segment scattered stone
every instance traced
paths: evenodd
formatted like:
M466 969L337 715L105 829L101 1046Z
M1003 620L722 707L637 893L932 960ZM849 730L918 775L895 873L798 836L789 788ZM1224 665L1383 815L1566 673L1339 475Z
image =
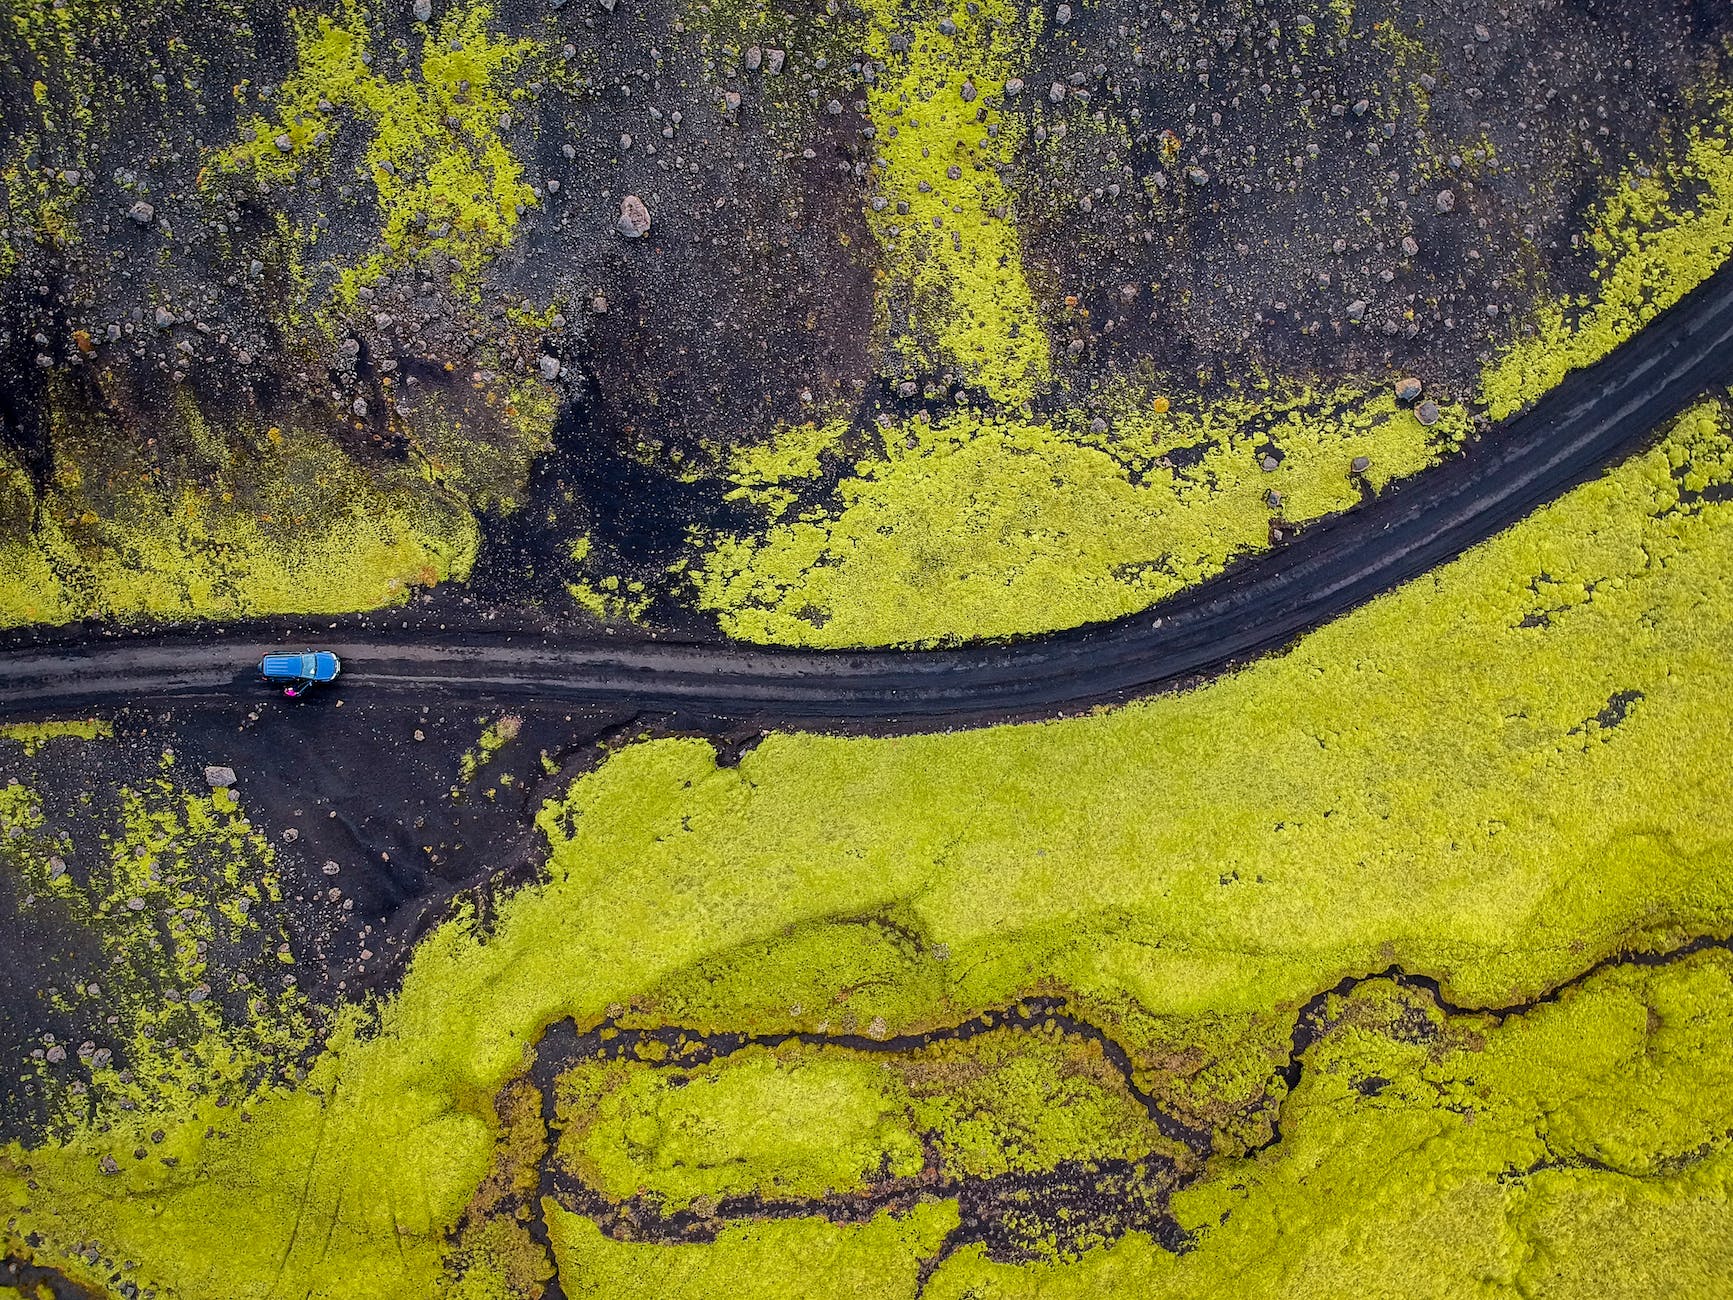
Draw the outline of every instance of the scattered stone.
M144 910L146 904L144 899L139 896L132 896L127 899L125 905L129 910L137 912Z
M291 136L287 133L277 134L274 140L275 146L282 152L287 153L293 150L293 141Z
M327 876L337 876L340 872L340 864L333 860L327 860L323 863L322 870L323 874Z
M1417 79L1421 88L1425 91L1429 93L1436 89L1437 82L1435 77L1431 74L1422 72Z
M1206 185L1210 179L1209 173L1201 167L1193 166L1187 170L1188 179L1195 185L1200 187Z
M1400 402L1412 402L1420 396L1423 388L1422 382L1418 378L1410 376L1399 379L1394 386L1395 395Z
M1437 423L1440 417L1440 409L1435 402L1428 400L1419 403L1415 410L1416 417L1423 426L1429 427Z
M1405 256L1412 258L1418 254L1419 250L1419 246L1416 240L1411 236L1405 236L1401 243L1402 250Z
M1278 468L1280 463L1274 455L1266 454L1261 461L1261 467L1264 472L1273 472Z
M1012 77L1004 83L1003 91L1006 98L1014 98L1020 95L1024 88L1024 82L1019 78Z
M66 1060L67 1054L64 1048L58 1044L54 1044L47 1049L46 1058L50 1064L60 1064Z
M972 80L965 79L960 90L960 96L965 103L973 102L977 97L978 92Z
M368 413L368 407L364 398L357 396L351 404L351 410L354 415L358 417L365 418Z
M413 0L411 11L413 18L416 22L425 23L430 21L432 14L431 0Z
M1348 305L1347 314L1350 321L1357 322L1362 321L1369 305L1363 300L1356 299Z
M284 843L293 843L297 841L299 837L299 833L298 829L292 827L284 830L280 835Z
M1355 473L1364 473L1370 466L1370 458L1365 455L1360 455L1353 458L1351 465L1351 471Z
M651 217L645 204L638 196L629 194L622 199L617 228L622 235L629 239L639 238L648 233L651 225Z
M1091 420L1090 427L1091 434L1100 435L1104 434L1109 430L1108 422L1103 418L1098 416Z
M104 1155L98 1162L100 1172L106 1175L117 1175L120 1167L111 1155Z
M544 380L551 382L558 379L561 369L561 364L558 357L542 354L538 361L539 370Z
M59 879L66 871L66 862L57 855L49 858L47 862L50 880Z
M1440 213L1448 213L1453 211L1455 206L1455 196L1452 190L1446 189L1439 192L1436 198L1436 210Z
M786 57L785 51L776 48L772 48L765 51L765 62L764 67L767 74L774 76L780 75L783 70Z
M1352 107L1352 111L1356 117L1364 116L1369 109L1370 105L1369 100L1362 98L1355 103Z
M154 207L148 202L141 200L132 205L128 210L127 215L136 223L141 226L148 226L154 218Z
M747 71L756 72L760 70L764 57L762 48L757 45L752 45L746 51L744 57L744 65Z
M160 306L155 309L153 319L158 329L167 329L173 326L176 321L175 314Z
M1061 27L1067 26L1072 19L1072 11L1069 4L1060 3L1054 13L1055 22Z
M236 774L230 766L205 766L204 775L209 787L213 789L232 787L236 781Z
M1491 32L1484 24L1475 24L1473 30L1475 40L1480 43L1488 43L1491 39Z
M1265 499L1267 506L1273 509L1280 507L1283 499L1280 493L1273 488L1268 490L1265 495Z
M1058 104L1062 102L1066 93L1066 88L1062 82L1056 81L1050 85L1049 96L1050 102L1054 104Z
M211 985L201 982L188 993L187 998L188 1003L198 1003L207 999L212 992Z
M940 19L938 27L941 34L950 37L955 37L957 30L954 21L948 15Z

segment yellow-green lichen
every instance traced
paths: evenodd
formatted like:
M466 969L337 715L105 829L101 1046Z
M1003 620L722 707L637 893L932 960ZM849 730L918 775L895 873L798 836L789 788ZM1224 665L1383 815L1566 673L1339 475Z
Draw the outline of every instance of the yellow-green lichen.
M1286 1101L1282 1143L1253 1160L1226 1160L1173 1203L1181 1224L1196 1233L1193 1250L1170 1256L1139 1233L1075 1261L1022 1268L988 1263L978 1247L964 1248L938 1269L926 1293L949 1300L1134 1294L1158 1298L1514 1295L1589 1298L1714 1294L1733 1261L1733 1235L1724 1211L1733 1183L1729 1149L1733 964L1720 951L1658 970L1620 968L1502 1025L1486 1017L1445 1017L1425 998L1375 983L1330 1006L1334 1027L1306 1057L1301 1087Z
M908 1104L891 1064L844 1052L808 1053L797 1048L774 1051L754 1047L712 1065L688 1071L649 1070L625 1064L583 1066L567 1072L558 1086L564 1128L559 1149L563 1164L613 1200L647 1192L669 1210L685 1209L697 1199L756 1194L772 1199L794 1199L859 1190L876 1176L911 1177L922 1169L921 1145L907 1123Z
M493 1268L450 1241L505 1131L493 1098L524 1071L545 1027L567 1016L591 1024L696 968L790 935L895 912L939 970L925 1002L888 1002L887 1033L923 1028L1050 989L1116 1032L1143 1072L1156 1068L1141 1018L1281 1017L1344 976L1400 967L1437 978L1449 998L1470 1006L1532 997L1622 949L1673 948L1691 934L1733 931L1733 772L1723 760L1733 669L1723 648L1733 629L1733 506L1716 487L1733 480L1733 432L1725 404L1706 404L1661 444L1443 569L1311 635L1292 650L1198 691L1052 724L886 739L774 735L725 769L704 742L671 739L620 749L540 817L552 845L547 878L498 901L483 932L466 913L428 933L367 1034L341 1025L300 1086L272 1086L164 1179L129 1161L137 1129L83 1126L0 1159L7 1242L31 1233L36 1256L83 1280L85 1244L138 1262L135 1281L186 1296L438 1294L443 1268ZM570 1293L619 1294L654 1277L661 1294L707 1293L799 1260L806 1294L853 1293L865 1268L893 1294L912 1294L915 1248L900 1244L835 1254L870 1230L805 1222L808 1245L786 1224L724 1226L717 1249L612 1242L579 1218L544 1205ZM1595 1109L1569 1141L1608 1160L1633 1143ZM1662 1155L1724 1122L1705 1107L1648 1146ZM820 981L789 965L787 986L754 988L758 1006L795 1003ZM1411 1152L1430 1130L1403 1126L1398 1149ZM1354 1162L1355 1145L1331 1136L1332 1160ZM1276 1101L1286 1091L1272 1061L1264 1085ZM1681 1038L1680 1069L1693 1071L1696 1050ZM1596 1219L1559 1208L1585 1235ZM99 1172L105 1154L126 1166L120 1177Z
M1022 124L1001 110L1003 83L1025 63L1038 21L1037 13L997 0L965 5L877 6L867 33L867 53L887 68L865 91L875 133L877 198L868 217L883 254L875 324L887 368L925 376L947 371L1000 406L1014 408L1033 397L1049 376L1049 347L1022 264L1007 172L1022 140ZM956 34L944 35L938 24L948 17ZM893 34L905 48L892 49Z
M220 169L249 172L266 183L290 184L310 167L325 167L337 136L346 131L367 132L361 171L374 187L381 216L380 249L342 271L336 293L343 303L392 267L414 262L438 251L449 257L460 278L472 277L492 254L511 241L521 210L537 201L520 164L500 135L515 97L513 74L538 48L533 41L503 39L492 30L493 10L486 2L457 6L423 33L418 80L394 78L373 67L366 10L350 2L337 15L299 21L295 70L274 95L270 115L257 115L243 128L243 139L219 157ZM316 246L320 232L314 224L301 237Z
M96 719L80 720L60 720L35 723L15 723L0 725L0 738L21 744L26 757L33 756L52 740L70 738L90 741L113 736L113 723Z
M1103 402L1113 425L1098 435L1081 420L1045 423L962 412L932 424L920 418L884 429L882 447L842 483L835 513L820 507L790 517L793 471L752 483L743 464L733 496L761 505L772 524L763 534L722 537L693 578L700 606L716 611L729 635L752 641L838 646L985 637L1081 624L1132 612L1217 572L1236 556L1268 547L1272 529L1352 506L1361 499L1361 483L1376 488L1421 470L1465 434L1468 413L1452 406L1430 430L1386 394L1255 394L1194 408L1127 389ZM1352 470L1359 455L1368 457L1364 473ZM816 460L798 467L816 476Z
M834 1225L814 1217L729 1227L711 1244L677 1247L610 1240L592 1222L549 1201L545 1203L549 1232L566 1295L597 1300L638 1300L652 1294L663 1300L705 1300L732 1293L766 1297L797 1296L807 1300L890 1300L914 1295L921 1261L936 1254L959 1218L954 1202L920 1202L905 1215L884 1213L861 1225Z
M475 518L462 501L403 466L372 475L328 440L311 431L237 428L222 438L195 420L215 441L192 462L162 467L75 432L55 438L52 474L40 492L22 467L1 458L0 562L13 577L0 587L0 626L80 619L344 612L402 602L413 587L467 576L480 540Z
M1593 213L1594 224L1585 239L1597 259L1595 291L1542 306L1531 337L1519 338L1482 377L1482 399L1493 418L1503 418L1535 400L1570 371L1597 362L1709 276L1733 254L1733 95L1724 95L1715 118L1692 132L1680 156L1662 161L1659 171L1627 172Z

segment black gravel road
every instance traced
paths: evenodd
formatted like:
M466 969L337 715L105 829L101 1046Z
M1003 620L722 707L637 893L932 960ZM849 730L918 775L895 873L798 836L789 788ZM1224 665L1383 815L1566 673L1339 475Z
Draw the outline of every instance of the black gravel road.
M1712 387L1733 383L1733 268L1731 263L1601 363L1572 375L1532 408L1492 430L1456 457L1360 508L1307 527L1290 543L1245 561L1152 609L1120 620L1002 644L930 650L804 651L658 642L610 644L537 634L360 631L342 622L320 644L343 656L342 694L387 693L507 702L609 702L720 722L855 726L916 731L995 718L1049 715L1200 680L1275 647L1462 553L1636 449L1659 427ZM213 631L129 634L92 643L35 646L0 656L0 713L27 715L62 709L94 710L161 698L230 701L261 691L251 668L268 648L286 648L264 623Z

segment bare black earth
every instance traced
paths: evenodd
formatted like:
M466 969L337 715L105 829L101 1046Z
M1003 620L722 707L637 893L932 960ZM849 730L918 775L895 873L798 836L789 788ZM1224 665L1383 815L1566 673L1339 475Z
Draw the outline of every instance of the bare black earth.
M396 636L360 619L330 624L316 639L344 658L343 694L465 698L472 701L619 704L699 719L706 725L835 725L914 730L999 717L1048 715L1202 679L1292 639L1459 555L1634 450L1705 391L1733 381L1733 268L1728 266L1599 364L1571 375L1538 403L1408 486L1396 485L1365 506L1302 529L1296 539L1144 612L1115 621L999 645L937 650L799 651L653 642L618 646L545 634L417 631ZM256 691L251 667L265 650L313 635L306 628L278 620L184 633L129 633L98 644L43 640L0 659L0 713L115 707L146 696L222 702Z

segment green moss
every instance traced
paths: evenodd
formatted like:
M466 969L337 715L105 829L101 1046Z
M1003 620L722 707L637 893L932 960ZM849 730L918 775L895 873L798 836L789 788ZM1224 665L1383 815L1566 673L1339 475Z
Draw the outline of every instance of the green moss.
M448 256L461 278L472 278L491 255L511 241L521 209L537 201L519 163L502 139L500 122L518 93L510 89L514 72L540 48L531 41L499 39L490 28L494 12L487 2L456 7L423 32L419 81L391 78L373 70L366 13L348 1L337 16L302 21L297 34L296 69L274 95L272 116L254 116L240 141L218 159L219 169L249 171L268 183L289 184L311 166L324 166L336 138L347 129L368 131L362 167L374 185L381 216L381 249L341 274L336 298L345 303L391 268L416 262L436 252ZM310 245L318 243L319 229L311 225L300 234Z
M937 1271L927 1294L978 1300L1133 1293L1155 1297L1511 1294L1583 1298L1715 1293L1733 1257L1725 1206L1733 1181L1727 1134L1732 1126L1733 962L1721 951L1657 970L1621 967L1503 1025L1487 1017L1445 1016L1426 998L1376 982L1331 1005L1332 1030L1305 1056L1302 1083L1284 1107L1282 1143L1253 1160L1224 1160L1198 1186L1175 1197L1175 1213L1196 1234L1194 1250L1172 1257L1134 1236L1072 1264L1018 1269L987 1263L976 1247L961 1251Z
M775 1051L753 1047L710 1066L690 1071L647 1070L626 1065L591 1065L570 1070L560 1081L560 1115L566 1126L560 1145L561 1160L590 1184L615 1200L647 1192L671 1210L686 1209L696 1200L756 1193L770 1199L796 1199L861 1189L875 1176L910 1177L922 1169L922 1148L907 1124L907 1103L891 1065L852 1053L804 1051L797 1047Z
M1601 359L1714 272L1733 251L1733 95L1723 95L1713 122L1692 132L1680 157L1667 160L1653 174L1626 173L1596 210L1586 244L1597 256L1596 291L1542 307L1530 337L1519 339L1482 377L1482 399L1493 418L1503 418L1533 401L1569 372Z
M472 781L481 769L491 761L497 752L518 735L521 729L522 719L516 715L504 715L484 728L474 749L468 750L461 756L459 764L460 779L466 784Z
M1058 992L1125 1043L1142 1073L1157 1069L1183 1020L1226 1028L1274 1021L1346 975L1400 966L1435 977L1458 1004L1480 1005L1536 995L1618 949L1668 948L1692 933L1733 931L1733 772L1723 760L1733 686L1733 506L1716 487L1733 480L1728 408L1711 403L1681 422L1665 442L1441 570L1206 688L1065 722L896 739L772 736L727 769L701 741L665 740L621 749L542 814L552 848L547 878L498 902L483 933L466 914L430 932L368 1032L346 1020L300 1086L268 1088L165 1179L134 1163L118 1178L100 1174L96 1159L128 1140L70 1119L67 1135L29 1150L9 1147L0 1171L8 1238L34 1232L42 1258L87 1277L72 1249L87 1242L140 1263L135 1280L189 1296L437 1294L441 1268L487 1270L450 1240L504 1139L492 1098L523 1070L545 1026L567 1015L586 1023L737 952L789 985L752 990L756 1012L822 985L816 944L771 955L778 939L889 914L943 965L933 1002L904 1001L889 1034L1038 992ZM908 1295L919 1248L895 1244L900 1226L731 1225L711 1248L617 1244L551 1209L569 1291L704 1293L741 1282L856 1293L862 1274ZM1727 1123L1698 1089L1697 1120L1609 1124L1619 1102L1589 1100L1567 1149L1610 1161L1670 1153ZM1402 1035L1380 1031L1375 998L1351 1046L1419 1073L1396 1097L1432 1109L1399 1126L1403 1153L1455 1124ZM1306 1072L1273 1162L1345 1083L1322 1068ZM1705 1195L1677 1181L1652 1213L1687 1226ZM1354 1183L1352 1126L1293 1151L1326 1152ZM1563 1208L1585 1252L1611 1248L1588 1235L1606 1201ZM1523 1048L1532 1097L1547 1084L1539 1047ZM1186 1212L1200 1225L1225 1204L1200 1192ZM1682 1081L1696 1069L1689 1037L1677 1040ZM1678 1177L1707 1180L1720 1165L1707 1159ZM1250 1266L1278 1267L1257 1235ZM1338 1184L1294 1165L1317 1192ZM1236 1165L1222 1195L1255 1171ZM196 1135L219 1114L185 1120ZM1654 1105L1691 1092L1665 1086Z
M0 864L23 883L23 912L36 923L96 940L109 961L96 978L61 996L68 1010L90 1018L94 1038L76 1066L34 1059L37 1086L110 1131L136 1135L145 1119L178 1119L217 1095L249 1088L294 1060L311 1040L309 1010L297 989L288 937L280 928L263 929L254 912L261 903L281 901L272 846L247 820L231 790L199 794L179 788L170 775L120 793L116 822L87 837L52 825L35 793L15 780L0 790ZM178 1152L179 1142L157 1154ZM222 975L212 967L220 953Z
M1111 419L1107 435L1086 432L1087 416L1074 411L1045 421L964 409L932 425L916 420L884 426L882 447L861 459L829 498L794 512L799 477L818 478L816 461L764 472L747 460L736 465L734 497L764 511L760 529L714 537L690 577L698 605L715 612L728 635L756 642L833 646L935 642L1036 632L1108 619L1147 607L1306 523L1359 502L1361 480L1378 490L1425 468L1461 443L1472 412L1449 404L1429 431L1389 396L1345 386L1323 393L1254 385L1211 403L1179 398L1152 386L1126 384L1097 401L1091 413ZM1589 242L1600 261L1598 293L1547 306L1484 373L1480 399L1497 419L1534 400L1570 370L1597 360L1713 271L1733 249L1733 161L1725 106L1718 126L1694 134L1680 160L1645 180L1632 173L1597 212ZM936 128L976 131L951 79L922 69L918 43L909 63L923 90L913 95L888 76L877 88L882 146L894 155L886 184L905 173L935 187L917 201L947 211L958 190L997 185L992 168L959 183L944 180L945 147L919 158ZM912 261L922 276L950 275L958 252L938 249ZM983 291L1019 319L1024 291ZM925 124L888 138L904 98L907 115ZM880 227L904 221L892 207L874 217ZM905 239L936 234L924 217ZM994 41L1009 41L1017 25L1000 22ZM920 319L904 304L891 308L895 319ZM1371 463L1364 476L1349 471L1361 454ZM1266 451L1281 462L1266 472Z
M1035 12L995 0L969 5L930 4L914 9L882 2L869 10L867 53L886 65L886 73L867 87L866 100L876 135L878 195L886 204L868 213L887 281L878 296L875 330L891 362L919 375L948 371L1001 406L1016 407L1032 398L1049 376L1049 348L1023 268L1015 226L1008 217L1013 197L1004 176L1023 139L1022 123L1001 110L1003 83L1025 63L1039 20ZM891 37L899 33L908 39L905 52L892 52ZM947 16L956 26L955 36L941 34L938 22Z
M1112 431L1093 434L1081 420L1044 423L961 412L936 424L917 420L885 428L882 447L842 483L835 513L820 508L786 519L794 472L753 479L756 462L737 467L735 494L765 509L766 532L720 538L694 580L700 606L717 611L728 634L751 641L836 646L976 638L1071 626L1130 613L1217 572L1233 557L1270 546L1272 527L1348 508L1360 501L1362 479L1376 488L1422 469L1465 434L1469 416L1457 407L1430 430L1386 394L1253 393L1193 409L1126 387L1109 399ZM1364 476L1350 471L1359 454L1371 462ZM1273 450L1281 464L1266 472L1262 459Z
M79 619L345 612L403 602L412 587L467 576L480 539L474 517L462 502L405 467L372 476L327 439L306 430L273 429L239 429L213 442L199 464L161 465L117 455L117 448L74 433L56 439L52 478L39 496L22 467L0 460L0 478L7 486L0 529L0 562L13 577L0 587L0 626Z
M923 1202L904 1215L881 1214L863 1225L839 1226L810 1218L726 1228L711 1245L663 1246L609 1240L588 1220L547 1200L544 1204L563 1289L568 1296L613 1300L636 1300L649 1294L669 1300L704 1300L728 1294L820 1300L883 1300L914 1295L920 1261L938 1252L944 1238L959 1220L953 1202Z
M52 740L66 738L74 738L89 741L113 736L113 724L102 719L48 721L39 723L15 723L0 725L0 739L13 741L22 745L26 757L31 757Z

